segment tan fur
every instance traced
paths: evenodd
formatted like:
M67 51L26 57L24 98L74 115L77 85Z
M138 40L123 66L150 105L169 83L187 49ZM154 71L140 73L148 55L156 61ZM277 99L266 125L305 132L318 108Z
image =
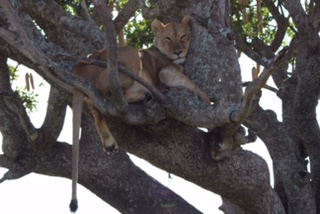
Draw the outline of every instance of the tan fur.
M73 73L84 78L94 85L97 91L101 93L105 97L109 99L111 95L109 89L109 73L108 69L94 65L84 63L80 63L75 66L73 70ZM102 142L103 148L109 150L118 149L116 142L113 137L103 116L99 111L91 102L89 99L85 99L94 117L96 126ZM141 72L141 63L137 51L130 47L123 47L118 49L118 62L122 64L132 71L134 74L139 75L139 72ZM126 94L128 90L134 86L134 81L131 79L119 73L120 85L124 93ZM107 50L99 50L91 55L89 58L103 61L107 61ZM140 92L142 98L147 91L145 89ZM80 105L80 103L73 103L74 106ZM81 114L81 112L74 112L74 114ZM136 101L132 97L130 101Z
M190 26L189 28L190 17L186 16L181 22L173 22L165 25L158 20L154 20L152 24L152 30L155 36L155 40L154 47L139 52L129 47L121 47L118 51L118 61L126 67L132 72L140 77L150 84L154 86L161 91L169 87L173 87L180 86L188 88L198 94L203 101L210 103L208 96L187 77L183 73L183 67L180 65L185 61L190 43ZM106 98L110 98L109 83L109 73L108 69L94 65L81 62L74 67L73 73L86 79L93 84L98 91ZM94 117L96 126L104 148L108 151L117 150L118 146L109 129L104 117L89 99L85 99ZM119 73L120 83L126 99L129 103L143 100L148 90L140 84L125 76ZM79 139L79 133L81 118L83 93L76 89L74 91L73 107L74 109L73 114L76 119L73 128L76 135L73 140L74 147L78 149ZM107 50L99 50L91 55L90 58L103 61L107 61ZM76 201L76 191L74 188L73 192L72 201ZM74 157L73 162L78 163L78 157ZM77 178L77 172L73 172L73 177ZM74 184L76 184L76 179L73 179Z

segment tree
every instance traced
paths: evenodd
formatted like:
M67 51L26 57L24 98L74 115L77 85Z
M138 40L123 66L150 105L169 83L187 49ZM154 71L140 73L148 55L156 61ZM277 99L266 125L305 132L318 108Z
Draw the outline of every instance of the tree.
M148 8L143 1L129 0L123 7L119 6L119 12L110 26L111 18L99 11L99 1L87 2L87 11L75 1L51 0L28 1L24 0L3 0L0 6L0 130L3 137L3 153L0 157L0 166L10 169L1 180L17 179L31 172L69 178L71 174L71 145L56 140L62 128L66 107L71 101L70 87L75 86L84 91L107 118L111 129L122 151L118 154L109 156L103 153L91 116L86 109L82 123L79 182L122 213L164 213L161 200L147 198L149 186L160 187L161 185L149 177L132 163L125 152L130 152L169 172L180 176L204 188L221 195L223 201L222 210L226 213L320 213L320 134L315 112L319 95L319 13L319 1L302 2L296 0L276 1L212 1L188 1L151 0ZM183 88L172 88L164 95L172 100L170 108L156 101L151 109L142 103L130 104L125 114L119 114L113 102L106 101L81 79L72 77L70 73L76 61L59 59L62 55L82 57L93 51L112 45L115 37L140 7L144 18L150 20L157 18L166 22L188 13L194 17L192 28L193 39L185 66L185 73L208 94L215 105L208 106L200 102L195 95ZM272 77L277 87L275 91L282 101L282 122L277 120L273 111L261 109L257 95L250 109L250 113L243 124L255 133L265 144L273 161L274 179L274 188L270 187L269 174L265 161L257 155L237 147L223 160L212 160L208 138L219 136L220 127L231 125L231 112L241 106L242 90L241 74L236 51L244 53L260 65L269 68L270 59L274 59L276 53L286 43L290 44L287 54L280 59L281 64L273 69ZM36 129L30 121L20 98L11 90L8 64L8 57L32 69L45 79L51 86L47 115L41 128ZM170 197L166 198L177 203L174 213L200 213L180 197L168 190ZM206 127L215 131L207 133L196 127ZM97 14L104 15L103 19L97 18ZM311 170L307 169L307 156Z

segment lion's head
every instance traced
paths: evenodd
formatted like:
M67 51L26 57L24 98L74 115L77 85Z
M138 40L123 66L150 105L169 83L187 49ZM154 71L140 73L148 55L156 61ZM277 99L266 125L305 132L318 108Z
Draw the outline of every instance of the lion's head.
M155 42L154 46L159 49L160 52L164 54L176 64L181 64L185 61L189 46L190 42L190 33L191 35L189 24L191 17L186 15L181 22L171 22L167 24L164 24L157 19L153 21L151 26L153 33L155 36Z

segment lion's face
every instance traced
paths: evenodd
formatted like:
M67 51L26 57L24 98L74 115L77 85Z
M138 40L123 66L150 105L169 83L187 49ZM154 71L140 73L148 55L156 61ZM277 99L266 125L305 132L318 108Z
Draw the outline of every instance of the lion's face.
M155 45L160 51L160 52L164 54L176 64L180 64L184 63L188 50L190 42L190 28L188 24L190 21L190 17L186 15L180 23L176 22L172 22L165 25L158 20L153 21L152 26L152 30L155 36Z

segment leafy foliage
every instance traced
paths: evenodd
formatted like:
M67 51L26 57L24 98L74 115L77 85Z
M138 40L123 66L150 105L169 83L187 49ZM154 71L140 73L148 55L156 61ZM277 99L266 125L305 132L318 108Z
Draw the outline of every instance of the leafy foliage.
M64 0L55 0L57 3L58 4L62 7L68 12L71 14L78 14L79 8L80 8L79 3L79 1L73 0L74 1Z
M7 66L9 67L10 75L10 82L17 80L19 76L18 73L18 68L17 70L18 66L18 65L15 67L11 65Z
M126 45L131 46L139 50L140 49L149 47L152 43L153 41L153 37L150 26L152 21L143 19L140 11L137 11L124 28L123 30L127 41ZM123 9L126 4L129 0L123 0L121 1L117 1L116 0L114 9L116 14Z
M15 88L15 92L17 93L20 98L22 103L30 113L31 112L37 111L38 95L34 90L28 91L26 87L16 86ZM16 66L9 65L10 77L11 84L19 79L19 69L18 71L19 64ZM41 86L41 85L42 84L38 85Z
M150 46L153 42L153 35L151 29L151 20L147 20L143 19L140 11L137 11L124 28L123 30L127 41L126 45L131 46L139 50L140 49L146 48ZM124 0L120 1L116 1L114 9L116 14L123 9L123 8L128 1L129 0Z
M141 12L137 11L135 14L124 28L124 34L127 41L126 45L131 46L139 50L140 49L150 47L153 42L153 36L150 28L151 22L150 20L144 20L141 15ZM76 1L56 0L58 4L71 14L76 14L81 15L81 10L80 1ZM115 19L118 14L125 6L128 2L128 0L120 0L118 1L108 1L114 5L108 8L113 10L112 14ZM86 1L87 6L91 15L95 14L95 9L91 1ZM101 29L104 28L100 25Z
M256 0L250 1L245 5L237 0L233 0L232 9L231 7L232 21L233 27L239 32L240 32L242 36L245 40L249 42L256 38L261 39L265 44L269 44L273 41L277 27L274 21L272 16L267 8L262 5L261 9L258 9L257 2Z
M17 92L21 100L21 101L28 111L31 112L37 111L37 107L38 99L38 94L33 91L30 91L30 92L24 89L20 88L16 88L16 92Z
M152 44L153 40L153 36L150 28L151 22L150 20L145 20L141 18L140 14L137 14L126 26L124 30L124 32L127 38L127 45L131 46L137 49L140 49L148 47Z
M233 29L238 32L249 47L254 49L255 47L254 43L259 40L259 44L264 44L269 47L276 39L276 34L278 30L278 25L272 14L262 0L232 0L231 9L231 21ZM285 36L281 42L282 46L286 46L290 45L289 43L296 34L296 31L294 25L291 20L291 22L289 22L289 26L286 30ZM284 10L283 6L279 3L276 7L279 13L285 17ZM289 66L291 71L294 67L294 60L291 60ZM254 50L258 52L260 50Z

